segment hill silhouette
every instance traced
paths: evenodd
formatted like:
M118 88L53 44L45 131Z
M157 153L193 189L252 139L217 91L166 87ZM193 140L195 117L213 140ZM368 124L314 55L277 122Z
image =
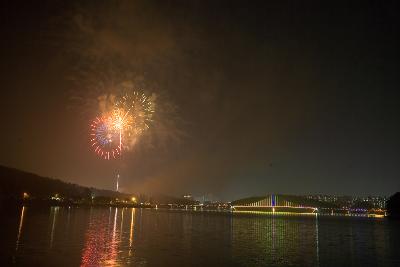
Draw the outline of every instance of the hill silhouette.
M93 194L95 196L118 197L125 197L128 195L109 190L104 190L86 187L71 183L69 183L56 179L40 176L32 173L26 172L12 168L0 166L0 197L3 199L16 199L14 200L22 199L24 192L28 194L30 198L41 199L46 199L57 194L64 198L75 199L84 199L91 198Z
M28 197L28 201L33 202L49 201L56 196L62 198L65 203L84 203L89 204L93 203L100 204L108 204L117 198L122 201L130 201L133 195L109 190L104 190L91 187L86 187L52 178L44 177L31 173L8 167L0 166L0 202L12 202L17 203L24 200L24 192ZM155 204L176 204L185 205L196 204L197 202L192 200L164 195L160 195L148 196L140 194L136 199L138 203Z

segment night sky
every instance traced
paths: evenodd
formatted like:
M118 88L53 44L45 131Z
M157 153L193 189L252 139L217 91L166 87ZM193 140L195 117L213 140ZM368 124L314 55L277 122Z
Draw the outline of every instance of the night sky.
M1 5L1 99L0 164L84 185L110 189L114 188L116 174L121 173L121 189L126 192L161 193L175 195L190 193L197 195L209 194L223 200L268 193L313 194L388 195L400 190L399 61L399 1L342 1L320 1L175 1L30 1L3 1ZM89 146L89 123L98 113L98 97L113 92L118 85L125 82L157 95L157 113L152 127L138 142L134 149L124 154L121 160L106 161L99 158Z

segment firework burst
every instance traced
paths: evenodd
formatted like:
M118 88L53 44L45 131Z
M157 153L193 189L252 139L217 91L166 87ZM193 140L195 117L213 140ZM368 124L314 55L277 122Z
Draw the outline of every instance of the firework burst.
M91 145L96 153L102 158L107 160L111 159L115 159L121 155L122 143L121 132L117 131L113 126L112 120L108 117L99 117L92 121L90 137Z
M96 118L91 125L91 144L95 151L101 158L108 159L114 159L120 156L123 148L128 150L137 140L150 126L154 111L154 102L152 98L140 93L134 91L130 94L124 94L121 98L114 101L114 104L110 110L103 112L101 117Z
M145 94L134 91L132 93L123 95L120 99L115 102L114 109L112 113L112 117L113 125L114 129L121 132L124 142L129 148L129 144L134 143L139 136L143 134L150 126L154 112L155 104L151 97L146 96Z

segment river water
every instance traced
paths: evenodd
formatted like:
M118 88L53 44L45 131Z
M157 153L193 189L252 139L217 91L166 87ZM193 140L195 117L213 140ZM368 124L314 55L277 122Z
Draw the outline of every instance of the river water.
M25 207L13 213L4 213L2 217L1 238L1 266L15 265L20 266L396 266L400 266L400 222L379 218L312 216L280 216L199 211L195 212L123 208L75 208L61 207L41 208Z

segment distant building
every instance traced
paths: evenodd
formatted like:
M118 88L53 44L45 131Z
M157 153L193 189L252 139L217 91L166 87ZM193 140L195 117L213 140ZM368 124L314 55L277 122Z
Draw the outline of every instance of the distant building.
M323 203L329 203L348 208L360 206L367 207L384 209L385 208L385 204L387 199L385 197L375 196L362 197L354 196L345 196L325 195L310 195L306 196L308 199L315 200L319 201Z

